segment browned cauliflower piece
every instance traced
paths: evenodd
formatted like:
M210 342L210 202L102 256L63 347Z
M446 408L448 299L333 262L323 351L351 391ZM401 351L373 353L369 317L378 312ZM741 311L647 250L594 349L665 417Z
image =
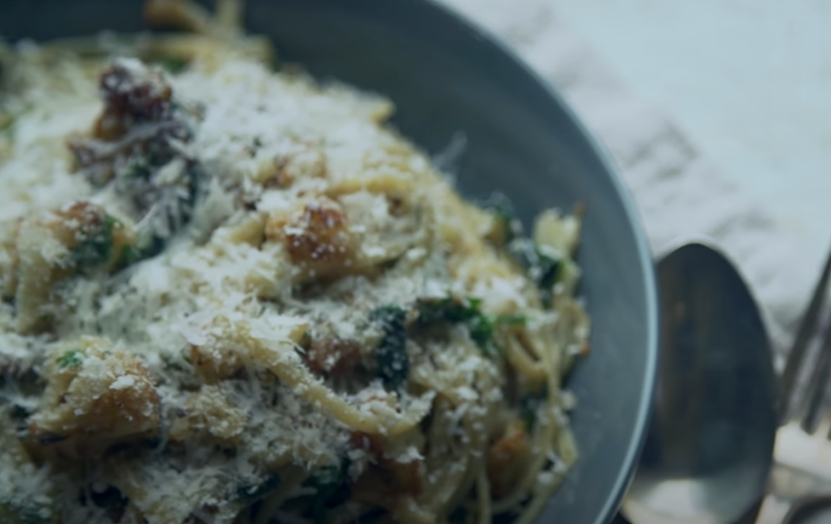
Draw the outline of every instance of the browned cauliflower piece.
M135 242L135 235L132 228L109 214L100 206L81 200L56 211L44 213L7 223L0 227L0 247L4 248L0 268L0 288L3 298L15 298L19 332L28 333L42 329L50 313L49 307L56 284L63 279L75 274L99 270L112 271L129 260L132 247Z
M320 278L335 277L354 272L355 239L350 229L349 217L340 204L327 198L320 198L306 204L296 212L288 214L278 214L268 218L265 231L266 239L270 241L282 241L292 263L298 269L301 280L315 280Z
M217 385L205 385L199 391L188 394L182 409L178 409L171 423L168 435L169 440L175 442L197 442L208 445L232 446L237 443L245 427L246 421L246 414L231 403Z
M106 449L110 444L156 436L160 426L160 400L152 380L143 364L132 354L113 346L109 341L99 338L85 337L76 344L54 352L47 365L45 376L47 385L38 410L29 420L29 438L45 447L54 447L60 456L66 458L93 455Z
M246 367L252 364L251 341L247 331L238 329L239 325L233 328L227 318L218 317L212 321L212 329L224 334L222 340L207 341L202 345L189 344L189 357L197 375L201 378L204 383L213 384L229 379L242 376L246 372ZM295 343L299 343L306 333L308 328L307 324L300 322L291 326L285 334L289 340Z

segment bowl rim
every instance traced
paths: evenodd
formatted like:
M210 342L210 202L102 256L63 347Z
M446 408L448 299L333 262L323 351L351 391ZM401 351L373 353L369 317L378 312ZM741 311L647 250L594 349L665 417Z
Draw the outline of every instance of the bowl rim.
M488 29L473 21L452 6L441 0L395 0L399 3L409 3L436 16L452 21L462 30L477 39L479 44L489 53L501 56L536 86L553 104L561 109L608 175L613 188L620 198L624 213L632 228L645 296L646 348L645 381L637 408L633 436L624 458L624 463L615 480L613 490L608 496L594 524L607 524L618 510L626 489L630 483L646 436L657 379L659 316L657 286L653 260L640 214L628 189L624 183L612 158L597 138L592 134L553 84L542 77L503 40Z
M479 40L479 44L487 47L489 52L500 54L514 64L516 68L538 85L554 104L559 106L586 142L589 148L609 175L610 181L620 198L624 212L633 230L637 255L641 261L640 268L645 293L646 345L647 355L643 393L638 405L633 439L625 454L623 468L618 472L613 488L594 524L605 524L611 521L618 510L634 474L646 436L651 415L651 408L657 382L659 327L659 313L657 285L653 258L641 216L630 191L623 181L613 159L601 142L591 133L572 107L559 92L555 85L542 77L503 40L453 7L440 0L410 0L437 14L453 20L463 29ZM543 509L537 519L542 515Z

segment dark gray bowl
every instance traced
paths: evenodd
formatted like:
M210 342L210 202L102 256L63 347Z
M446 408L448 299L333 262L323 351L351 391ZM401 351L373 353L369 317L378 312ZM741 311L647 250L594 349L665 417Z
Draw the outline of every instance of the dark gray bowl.
M583 246L579 257L585 276L582 289L593 321L592 354L576 371L569 383L580 399L572 421L583 456L539 521L569 524L602 524L611 520L633 470L643 438L656 371L657 305L651 258L633 204L611 166L561 99L514 57L491 38L443 8L424 0L248 0L247 26L253 32L272 35L282 59L303 63L315 76L335 78L388 95L398 106L394 122L403 133L432 154L448 146L454 133L463 132L467 138L466 152L457 165L461 190L470 197L484 197L497 190L507 193L527 220L547 206L570 207L578 201L587 204ZM103 29L128 32L142 29L141 0L3 0L0 33L12 39L30 37L38 39L95 33Z

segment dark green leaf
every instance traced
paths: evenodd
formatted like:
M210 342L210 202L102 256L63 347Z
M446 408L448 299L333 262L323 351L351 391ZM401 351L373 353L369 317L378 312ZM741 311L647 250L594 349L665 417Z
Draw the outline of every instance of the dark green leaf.
M558 280L562 261L552 253L535 245L530 239L524 238L515 240L508 246L508 251L525 269L529 277L535 282L541 293L541 297L546 305L550 300L551 289Z
M190 221L195 204L201 194L202 182L206 175L198 162L187 161L183 170L173 179L161 179L156 175L160 169L178 156L168 143L156 144L156 152L134 156L125 168L119 172L116 187L120 193L131 200L139 214L155 213L156 217L138 239L137 246L138 259L154 256L162 251L170 234L175 232Z
M479 311L481 300L476 298L469 298L466 300L461 300L451 296L440 299L421 299L416 302L416 309L418 314L417 323L427 325L441 323L458 323L465 322L482 315Z
M547 254L542 253L538 249L538 271L539 277L538 284L541 289L549 289L556 283L559 271L561 265L561 261Z
M114 234L114 228L121 227L120 222L115 218L107 214L102 224L98 225L82 226L79 233L81 240L71 251L73 261L76 267L82 270L88 269L99 265L110 259L113 250Z
M521 399L520 404L520 415L528 432L531 432L536 424L537 412L539 408L545 401L545 391L529 395Z
M347 482L347 477L349 464L348 460L343 460L339 467L331 466L321 468L317 470L310 480L310 485L317 490L312 506L312 511L316 524L327 524L328 520L327 511L330 507L335 506L344 502L348 499L350 493Z
M384 335L375 355L379 370L379 375L388 389L400 389L406 382L409 375L409 357L406 352L406 345L407 335L405 322L407 315L405 310L396 306L383 306L372 311L370 315L371 320L380 324Z
M493 343L494 325L491 319L484 315L479 315L468 320L467 325L472 339L482 350L489 353L494 349Z

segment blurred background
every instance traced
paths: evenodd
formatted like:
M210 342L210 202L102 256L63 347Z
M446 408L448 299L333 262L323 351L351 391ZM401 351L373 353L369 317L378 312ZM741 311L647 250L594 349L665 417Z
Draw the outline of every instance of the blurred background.
M722 183L735 188L739 207L746 201L768 225L755 227L748 222L731 238L721 239L744 271L751 273L751 283L772 315L781 355L792 339L794 320L807 302L806 290L816 276L818 265L831 240L831 70L831 0L550 0L553 16L596 54L597 63L622 85L614 90L628 90L628 97L641 99L641 107L628 115L632 130L658 113L666 117L688 145L714 166L721 175L716 183L703 172L690 177L689 183L668 188L663 198L677 190L702 195L694 198L706 210L708 198L716 199ZM665 162L663 171L688 170L689 161ZM672 224L672 210L663 209L651 214L652 221L665 217ZM758 235L741 250L734 246L756 229ZM830 523L831 512L826 511L809 522ZM653 205L653 197L646 195L639 198L642 208ZM780 265L778 274L753 268ZM712 212L727 217L730 212L716 205ZM700 220L695 231L707 230L706 220ZM647 191L630 182L636 195ZM743 221L739 213L730 218L734 223ZM725 227L725 223L706 232L712 234ZM620 515L614 524L626 524ZM778 278L782 285L767 285ZM651 213L646 212L647 229ZM763 244L774 245L765 251Z
M751 188L784 219L810 231L811 235L831 236L827 199L831 194L831 38L831 1L821 0L552 0L564 18L602 54L631 89L664 108L689 137L724 170L748 181Z

